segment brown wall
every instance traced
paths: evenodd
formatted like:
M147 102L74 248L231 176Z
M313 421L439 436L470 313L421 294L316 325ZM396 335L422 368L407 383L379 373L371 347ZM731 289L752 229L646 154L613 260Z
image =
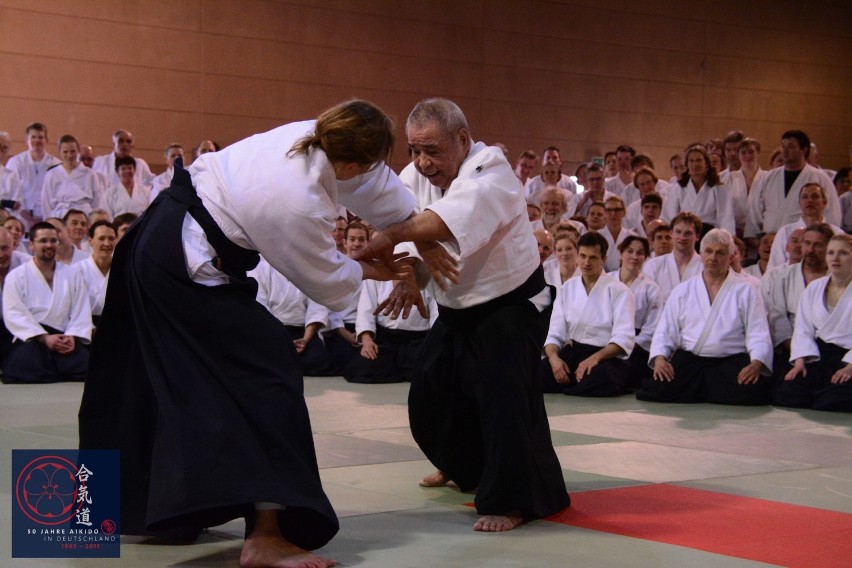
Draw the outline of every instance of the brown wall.
M138 153L160 171L163 147L174 140L188 147L207 137L225 144L288 121L315 116L320 109L346 98L359 96L376 102L402 123L413 103L429 95L453 98L466 111L475 139L508 144L512 157L528 146L538 151L550 143L559 146L569 166L626 142L654 157L662 174L668 175L667 158L689 141L708 139L738 127L764 143L763 163L786 128L802 128L818 143L824 167L848 165L852 133L851 4L845 0L794 1L590 0L541 1L491 0L289 0L0 0L0 128L13 134L15 153L24 149L24 125L37 120L48 124L53 141L67 131L104 153L110 150L110 133L121 126L135 133ZM406 162L402 141L395 156L396 167Z

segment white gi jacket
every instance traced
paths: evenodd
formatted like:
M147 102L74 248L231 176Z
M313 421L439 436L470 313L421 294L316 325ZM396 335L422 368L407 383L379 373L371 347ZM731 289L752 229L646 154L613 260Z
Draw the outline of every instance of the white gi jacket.
M343 309L359 287L363 273L359 264L338 252L331 235L338 212L338 202L381 229L408 218L414 212L414 200L395 174L385 164L348 181L337 181L332 164L321 150L313 149L306 155L286 156L294 143L315 129L315 120L284 125L265 133L257 134L219 151L200 155L189 168L196 191L210 214L228 238L239 246L257 251L278 271L307 296L332 310ZM216 255L196 221L187 215L183 229L183 239L188 271L194 280L212 285L229 280L227 276L213 268L209 261ZM522 202L516 181L514 192Z
M755 237L759 234L767 232L776 232L784 225L795 222L802 215L799 203L799 194L805 184L813 182L818 183L825 189L829 199L824 215L827 222L833 225L840 225L840 204L831 179L821 170L806 164L786 196L784 192L784 166L769 171L758 183L754 183L749 198L749 210L745 228L745 237Z
M617 238L614 238L608 227L604 226L598 233L606 239L608 243L607 255L604 270L607 272L612 272L619 269L620 265L620 253L617 247L628 235L636 235L636 232L623 226Z
M41 207L44 218L51 217L63 218L66 212L71 209L80 210L87 215L94 209L105 207L100 190L100 181L92 170L79 163L70 173L61 165L52 168L45 176L42 188L42 203Z
M389 329L412 331L428 331L438 316L438 307L435 301L427 291L421 291L429 315L429 318L423 318L417 309L413 308L407 319L400 318L394 319L382 314L372 315L378 305L389 296L395 284L390 281L382 281L366 280L362 286L357 310L356 325L356 337L360 337L363 332L370 332L375 336L377 324Z
M635 308L634 325L640 330L635 340L636 344L648 351L662 311L663 305L659 298L659 286L644 275L640 273L631 283L629 287L634 297ZM613 273L616 277L620 277L620 273Z
M43 182L49 168L62 163L57 157L46 153L40 162L34 162L28 150L14 156L8 160L6 167L16 172L20 178L22 191L22 208L26 210L32 210L35 216L43 217L41 210L41 194Z
M666 302L671 292L678 284L700 274L704 268L699 254L695 253L688 263L681 281L679 271L672 252L661 256L648 259L644 264L642 270L643 274L658 285L660 289L659 299L662 305Z
M322 328L328 325L329 313L327 308L311 300L300 291L282 275L275 270L265 259L261 259L257 267L246 274L258 282L257 301L266 308L274 316L285 325L296 326L306 326L313 323L320 323Z
M415 196L418 212L430 210L439 216L451 231L454 239L441 243L459 262L459 283L444 291L431 281L428 290L440 305L458 309L475 306L503 295L517 288L527 280L540 263L536 241L529 221L524 198L517 190L517 179L500 149L478 142L473 144L455 179L445 193L416 171L413 163L408 165L399 176ZM413 247L408 249L416 257Z
M777 232L771 248L770 257L768 263L767 268L771 268L787 264L789 260L789 256L786 250L790 235L794 230L807 227L805 223L800 216L797 221L782 226ZM844 232L841 228L830 224L834 234L843 234Z
M697 192L690 178L685 188L677 184L671 185L668 194L664 201L661 216L669 223L680 212L689 211L697 215L703 222L725 230L735 236L734 205L727 186L719 185L709 187L706 182Z
M0 165L0 200L8 200L20 202L22 201L22 190L20 177L16 172Z
M109 154L97 156L91 168L105 177L107 181L107 186L121 185L121 181L115 169L115 162L116 156L114 151ZM134 156L136 164L134 180L137 185L150 187L155 177L152 173L149 166L145 160L139 157Z
M752 361L760 361L770 370L772 366L773 352L764 304L757 289L747 281L738 277L730 270L712 305L702 275L696 276L676 286L667 300L652 340L648 365L653 366L654 357L661 355L669 360L677 349L683 349L699 356L718 358L747 352ZM695 348L706 325L710 328L706 341L696 353Z
M842 360L846 364L852 363L852 302L852 286L848 286L834 310L829 312L825 305L825 292L830 276L826 276L815 280L806 288L801 297L797 313L791 345L790 363L799 358L804 358L807 363L820 359L816 338L835 345L848 349Z
M549 329L545 345L552 344L561 348L569 342L577 342L602 348L613 342L625 351L617 356L623 359L629 357L635 343L635 306L633 294L628 287L618 280L618 275L602 273L588 295L580 275L567 280L558 290L551 317Z
M43 324L87 341L91 338L92 325L91 312L88 295L76 271L67 265L56 262L52 289L48 284L33 260L26 263L8 273L3 288L3 317L6 327L15 338L21 341L26 341L36 336L46 334Z
M78 275L82 284L87 292L92 315L96 316L101 315L103 310L109 274L104 275L94 262L93 258L90 256L83 261L72 264L72 268Z

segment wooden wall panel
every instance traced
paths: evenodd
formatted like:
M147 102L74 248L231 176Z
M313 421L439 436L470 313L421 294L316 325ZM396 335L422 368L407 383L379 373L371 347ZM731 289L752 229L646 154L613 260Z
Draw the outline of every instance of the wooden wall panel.
M852 139L852 35L848 28L852 5L834 0L754 2L720 0L714 4L692 0L545 0L489 2L484 0L238 0L0 0L0 129L11 131L16 152L23 150L23 127L36 119L47 123L53 138L70 131L105 153L110 148L110 133L119 127L129 128L137 138L137 152L155 166L163 164L162 148L174 140L189 148L205 137L226 144L281 123L311 117L327 106L353 96L373 100L396 118L400 140L392 164L399 168L406 162L403 123L413 103L430 95L454 98L465 110L476 138L507 143L513 156L523 149L559 145L568 168L625 142L653 156L666 176L668 157L688 142L721 136L735 127L763 140L765 160L786 128L803 128L819 145L823 164L832 168L849 163L848 146Z

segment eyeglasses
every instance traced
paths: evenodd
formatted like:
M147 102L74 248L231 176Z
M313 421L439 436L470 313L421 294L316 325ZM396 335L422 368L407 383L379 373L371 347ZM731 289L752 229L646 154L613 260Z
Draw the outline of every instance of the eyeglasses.
M608 213L620 212L624 212L626 210L623 208L607 208L604 210Z

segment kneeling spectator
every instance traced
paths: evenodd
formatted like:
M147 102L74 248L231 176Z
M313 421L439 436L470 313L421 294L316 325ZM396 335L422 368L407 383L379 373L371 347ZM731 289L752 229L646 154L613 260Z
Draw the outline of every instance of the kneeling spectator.
M829 241L826 258L830 274L811 283L803 292L796 317L791 346L790 360L794 365L773 392L773 404L781 406L811 408L819 410L852 411L852 285L852 235L836 235Z
M31 230L34 259L13 270L7 275L3 289L3 314L5 323L15 340L4 362L3 383L45 383L61 381L81 381L85 378L88 362L88 343L91 337L92 323L88 296L80 278L71 267L55 260L59 241L56 229L48 223L36 223Z
M410 381L418 354L432 324L437 317L437 303L425 290L421 291L430 318L423 318L417 309L413 309L407 319L390 317L382 314L374 315L374 312L381 302L390 295L396 282L384 282L368 280L363 283L357 311L356 324L356 335L361 345L360 353L351 358L344 372L344 377L347 381L355 383L389 383Z
M608 248L607 240L598 233L591 232L583 235L578 242L578 256L581 275L568 279L558 290L551 317L549 330L544 349L547 357L542 362L543 392L558 392L579 396L616 396L625 393L628 368L626 360L634 347L635 339L634 318L635 310L633 294L627 286L620 282L617 273L605 274L603 270Z
M704 267L701 274L676 286L667 300L651 344L649 364L653 364L653 378L645 382L637 394L640 400L664 402L706 402L749 405L768 403L771 380L770 376L773 352L768 327L766 311L758 290L751 284L732 272L729 266L735 245L732 236L725 230L713 229L701 241L701 257Z

